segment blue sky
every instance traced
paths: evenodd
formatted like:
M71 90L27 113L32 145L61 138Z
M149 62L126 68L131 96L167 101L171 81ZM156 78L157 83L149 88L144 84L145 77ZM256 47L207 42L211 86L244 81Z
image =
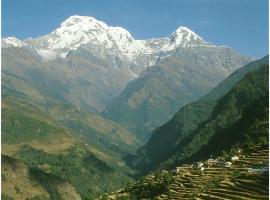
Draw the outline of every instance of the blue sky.
M14 36L20 39L24 39L28 37L36 37L50 32L69 16L77 14L91 16L103 21L112 26L121 26L125 28L137 39L142 39L168 36L180 25L187 26L207 41L217 45L221 45L230 46L240 53L260 57L268 54L268 0L2 0L2 37Z

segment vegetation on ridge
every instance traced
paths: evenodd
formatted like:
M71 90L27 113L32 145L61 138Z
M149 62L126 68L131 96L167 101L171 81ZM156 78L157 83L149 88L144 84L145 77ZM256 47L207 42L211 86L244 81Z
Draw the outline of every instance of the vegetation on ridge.
M268 56L262 59L249 64L231 75L208 94L197 101L190 104L184 107L175 115L173 119L157 129L146 145L139 150L137 156L131 156L127 157L127 161L136 168L140 170L141 173L145 173L155 168L159 165L160 168L167 167L173 167L178 164L187 162L217 153L222 149L234 144L234 141L242 142L249 133L238 130L242 130L250 131L252 125L259 126L254 123L260 123L263 138L265 135L265 130L267 118L266 115L268 107L267 101L268 97L268 90L267 86L268 78L268 64ZM213 148L207 152L203 152L202 149L210 146L206 146L210 140L215 135L216 140L214 143L221 140L223 145L218 150ZM246 76L238 84L237 81L241 79L246 73L252 73ZM234 88L226 96L222 98L232 87ZM248 121L254 117L259 119L256 121ZM248 123L245 130L240 125L244 126ZM262 106L255 107L258 102ZM163 150L161 152L159 147L162 146ZM256 110L256 113L251 112ZM235 135L237 132L238 136Z

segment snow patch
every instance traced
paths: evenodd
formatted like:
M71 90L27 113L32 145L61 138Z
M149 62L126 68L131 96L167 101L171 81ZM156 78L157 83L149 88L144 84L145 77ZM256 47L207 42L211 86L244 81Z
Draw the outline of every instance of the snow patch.
M17 39L18 38L12 37L6 37L8 38L4 38L2 41L2 43L3 47L7 47L11 46L18 47L22 47L24 44L22 41Z
M134 73L130 68L129 71L135 78L138 78L138 75Z

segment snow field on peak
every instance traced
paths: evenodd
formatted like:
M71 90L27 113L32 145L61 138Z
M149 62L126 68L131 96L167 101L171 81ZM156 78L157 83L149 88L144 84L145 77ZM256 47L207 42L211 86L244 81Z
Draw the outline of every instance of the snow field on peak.
M180 46L184 47L200 45L210 45L200 37L186 27L181 26L168 37L146 40L135 40L127 30L121 27L112 27L107 25L107 24L92 17L75 15L68 18L56 29L49 34L33 39L28 39L25 41L20 41L15 38L8 38L4 39L5 43L18 47L22 47L24 43L33 47L44 60L52 60L58 57L64 58L70 50L75 50L84 45L97 45L105 49L113 54L119 54L130 62L134 61L138 55L154 55L155 58L157 54L171 52Z

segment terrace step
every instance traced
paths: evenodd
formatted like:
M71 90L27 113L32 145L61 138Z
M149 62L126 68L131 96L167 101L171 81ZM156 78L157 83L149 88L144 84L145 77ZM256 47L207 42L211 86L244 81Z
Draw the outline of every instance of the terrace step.
M214 195L210 194L201 193L199 196L203 198L201 199L214 200L229 200L231 199L221 197L219 196Z
M204 194L209 194L213 195L227 199L242 200L248 200L248 198L235 195L223 193L218 192L210 190L208 191Z
M247 198L256 199L256 197L259 195L253 194L251 194L246 192L235 190L231 188L231 190L219 188L215 189L213 189L210 191L225 193L227 194L239 196Z
M267 194L268 192L268 190L265 190L261 188L256 187L256 188L253 186L248 185L235 182L235 186L237 186L237 187L249 190L250 192L252 191L257 194Z

